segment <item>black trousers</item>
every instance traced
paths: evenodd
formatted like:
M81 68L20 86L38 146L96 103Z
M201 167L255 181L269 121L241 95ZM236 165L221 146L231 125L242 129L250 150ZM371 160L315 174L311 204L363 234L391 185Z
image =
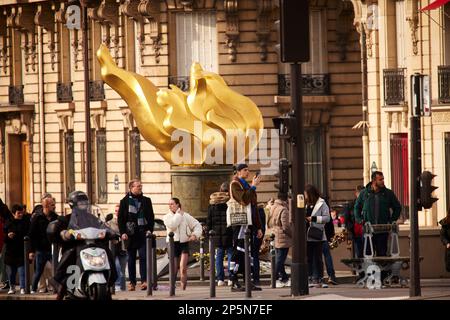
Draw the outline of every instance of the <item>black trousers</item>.
M323 277L323 264L322 260L323 250L323 241L307 241L307 251L308 271L308 275L315 281L320 281Z

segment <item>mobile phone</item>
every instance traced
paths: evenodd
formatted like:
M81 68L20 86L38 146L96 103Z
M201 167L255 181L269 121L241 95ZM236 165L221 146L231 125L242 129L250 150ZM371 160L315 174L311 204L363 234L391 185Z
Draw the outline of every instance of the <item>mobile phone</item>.
M260 170L256 171L255 177L258 177L259 176L261 172L259 171Z

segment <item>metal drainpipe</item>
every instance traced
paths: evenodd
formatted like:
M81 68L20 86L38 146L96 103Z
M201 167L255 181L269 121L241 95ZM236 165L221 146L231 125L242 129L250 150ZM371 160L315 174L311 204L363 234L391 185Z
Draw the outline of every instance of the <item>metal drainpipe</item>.
M370 180L370 176L369 172L370 168L370 153L369 148L368 125L368 107L367 68L367 64L366 33L365 28L363 25L361 28L361 55L362 77L362 98L363 124L364 122L362 140L363 144L363 171L364 169L363 177L365 186Z
M43 50L42 27L38 25L38 66L39 70L38 74L39 98L39 130L40 152L40 170L41 192L42 195L46 190L46 177L45 144L45 138L44 99L44 95L43 72L44 74L43 65Z

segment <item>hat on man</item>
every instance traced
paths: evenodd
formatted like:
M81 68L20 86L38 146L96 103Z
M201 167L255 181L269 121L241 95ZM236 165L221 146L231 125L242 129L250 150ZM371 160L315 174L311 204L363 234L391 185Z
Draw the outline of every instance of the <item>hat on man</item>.
M236 167L236 171L241 171L243 169L248 168L248 165L244 163L240 163L242 164L237 164Z

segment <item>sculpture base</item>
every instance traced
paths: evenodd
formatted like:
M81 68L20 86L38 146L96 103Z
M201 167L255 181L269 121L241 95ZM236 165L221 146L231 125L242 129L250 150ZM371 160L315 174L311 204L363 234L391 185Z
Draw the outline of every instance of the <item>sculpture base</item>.
M183 209L201 222L206 222L210 195L215 192L219 191L220 185L224 182L231 182L233 171L231 164L226 166L213 166L191 167L173 166L171 172L172 192L172 196L180 199Z

